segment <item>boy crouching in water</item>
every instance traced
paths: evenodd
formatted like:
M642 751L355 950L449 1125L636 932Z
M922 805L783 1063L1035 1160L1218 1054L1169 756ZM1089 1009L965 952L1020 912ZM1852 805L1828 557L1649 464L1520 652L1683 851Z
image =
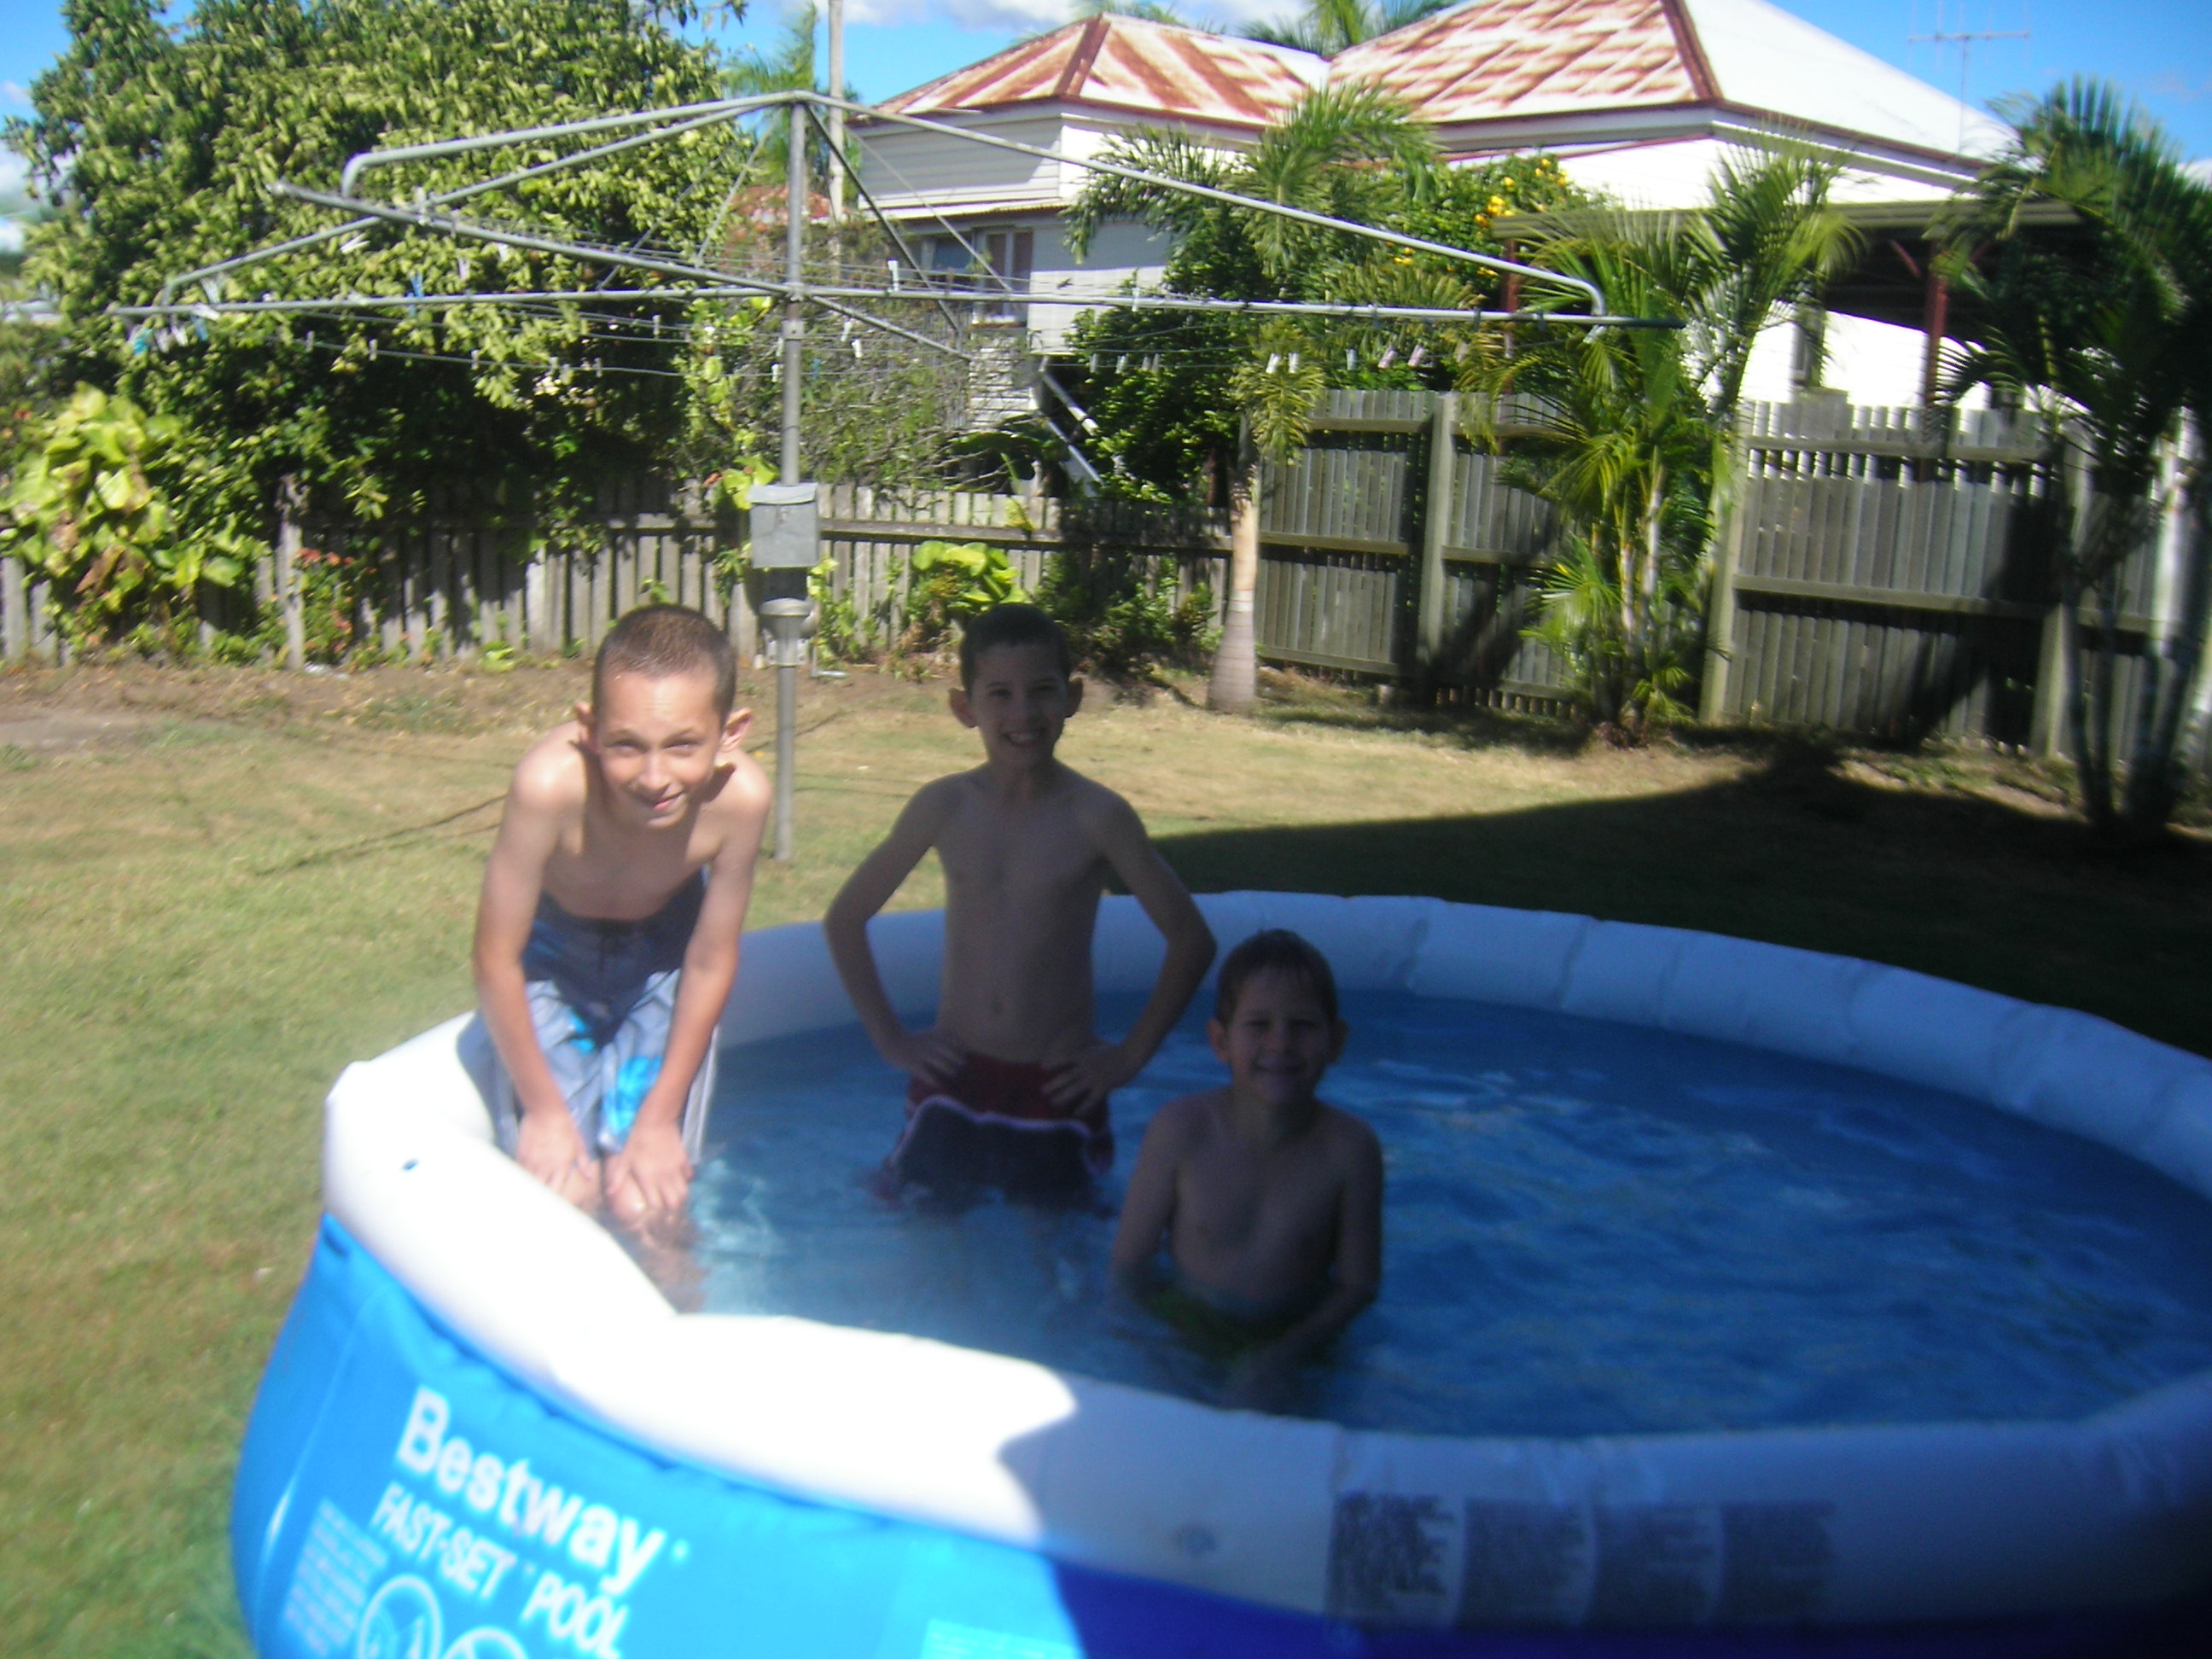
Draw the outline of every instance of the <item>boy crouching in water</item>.
M1110 1260L1115 1282L1212 1346L1241 1351L1227 1390L1233 1402L1269 1408L1285 1401L1299 1363L1318 1353L1375 1299L1381 1279L1382 1161L1377 1137L1364 1122L1317 1099L1316 1091L1346 1039L1329 964L1309 942L1285 930L1256 933L1231 951L1221 968L1208 1040L1231 1074L1227 1086L1165 1103L1147 1128L1127 1190ZM1167 1286L1154 1282L1164 1237L1175 1267Z
M1006 604L972 619L961 641L961 684L950 696L952 714L981 738L984 764L925 786L905 807L887 839L859 866L828 911L823 927L841 976L867 1034L885 1059L911 1077L908 1124L878 1182L883 1192L912 1181L943 1193L994 1185L1018 1197L1079 1200L1114 1159L1108 1095L1140 1071L1178 1018L1212 960L1214 941L1188 892L1152 846L1136 812L1119 796L1058 761L1055 746L1083 695L1061 629L1034 606ZM946 896L941 987L936 1024L926 1031L904 1030L885 995L866 926L932 848L941 859ZM1091 945L1097 906L1109 874L1120 878L1167 939L1166 955L1148 1002L1124 1039L1103 1044L1095 1034Z
M473 958L483 1023L490 1038L489 1097L499 1143L527 1170L574 1204L633 1227L682 1212L703 1127L716 1025L737 970L739 941L769 796L763 771L740 748L750 711L733 711L736 668L727 639L698 611L659 604L629 612L605 637L594 665L591 702L536 744L517 766L483 885Z

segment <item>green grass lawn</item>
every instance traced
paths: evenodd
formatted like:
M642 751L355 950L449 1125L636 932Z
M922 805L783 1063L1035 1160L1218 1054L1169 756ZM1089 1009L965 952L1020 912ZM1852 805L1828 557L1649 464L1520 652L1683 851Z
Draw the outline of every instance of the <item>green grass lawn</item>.
M473 893L511 761L580 689L579 672L306 678L143 670L0 677L0 1654L240 1655L223 1535L230 1471L258 1375L309 1249L317 1208L319 1097L337 1071L465 1006ZM2106 1015L2168 1041L2212 1050L2205 955L2212 915L2212 857L2199 840L2126 865L2090 860L2034 776L1980 763L1821 757L1792 747L1577 753L1547 727L1494 721L1392 722L1347 699L1314 694L1243 722L1212 719L1170 699L1086 712L1070 730L1064 754L1131 797L1193 886L1418 893L1699 927L1875 957ZM919 782L970 760L973 741L943 713L941 688L860 675L808 690L799 789L799 859L763 867L753 924L811 918ZM937 902L937 878L925 868L901 902Z

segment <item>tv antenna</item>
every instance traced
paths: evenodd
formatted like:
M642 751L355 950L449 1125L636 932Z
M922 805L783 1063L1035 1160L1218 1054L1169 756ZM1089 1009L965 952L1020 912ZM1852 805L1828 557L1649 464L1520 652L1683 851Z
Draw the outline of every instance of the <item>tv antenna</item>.
M1953 46L1959 51L1960 69L1959 100L1960 106L1959 150L1965 153L1967 113L1971 107L1969 88L1972 53L1977 43L2008 40L2030 40L2032 30L2026 27L2014 31L1972 30L1964 27L1967 21L1966 0L1960 0L1956 27L1946 31L1943 0L1936 0L1933 31L1908 35L1908 43L1932 45L1940 52ZM2026 8L2023 4L2022 21L2027 22Z

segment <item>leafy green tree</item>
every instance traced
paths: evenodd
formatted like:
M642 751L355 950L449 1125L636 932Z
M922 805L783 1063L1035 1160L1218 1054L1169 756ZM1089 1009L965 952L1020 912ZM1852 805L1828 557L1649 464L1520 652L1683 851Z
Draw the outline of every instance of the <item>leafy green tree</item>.
M1228 497L1232 512L1231 589L1212 696L1224 708L1249 705L1256 666L1249 617L1256 568L1256 495L1261 457L1287 464L1302 445L1312 412L1331 386L1449 386L1455 364L1474 348L1474 330L1425 327L1412 338L1372 324L1255 319L1231 314L1090 313L1073 332L1071 349L1091 367L1086 386L1095 445L1119 492L1158 500ZM1514 216L1584 201L1548 158L1516 157L1477 168L1445 168L1430 136L1395 99L1356 82L1310 93L1243 155L1227 155L1174 133L1144 131L1116 142L1110 156L1139 169L1358 224L1395 229L1468 251L1498 252ZM1138 181L1102 174L1079 195L1070 215L1071 240L1079 251L1109 220L1134 220L1165 234L1173 244L1161 288L1169 293L1232 299L1478 307L1496 290L1492 274L1468 264Z
M1803 153L1789 151L1731 158L1716 170L1705 208L1656 223L1624 216L1540 240L1529 256L1536 263L1597 284L1614 313L1679 320L1679 328L1521 328L1487 335L1465 369L1474 432L1502 449L1498 416L1509 397L1514 418L1536 432L1514 440L1514 471L1559 508L1568 532L1566 555L1545 573L1540 613L1533 632L1566 661L1589 714L1602 726L1635 738L1648 726L1684 717L1698 657L1704 567L1717 493L1727 487L1729 443L1751 354L1762 331L1817 295L1851 254L1852 234L1827 201L1835 168Z
M750 307L659 308L559 301L380 314L212 316L138 327L107 315L109 306L155 301L169 276L332 225L330 213L268 193L279 178L331 190L348 155L369 149L711 99L720 90L714 56L674 32L684 12L598 0L201 0L181 27L167 28L149 0L69 0L70 49L32 88L33 118L9 123L8 137L58 213L31 233L28 276L57 299L67 329L64 373L179 422L177 439L195 458L180 514L244 546L265 543L279 480L297 478L320 507L368 521L459 485L557 525L580 513L608 472L665 460L687 437L737 449L751 441L697 406L695 328L750 329ZM628 151L618 163L552 170L469 204L465 210L574 240L697 250L748 141L727 128ZM605 285L606 267L385 225L210 279L185 299L335 299L356 293L571 290ZM455 189L504 167L550 162L592 142L585 139L398 167L370 175L370 188L402 199Z
M2212 420L2212 189L2187 173L2168 136L2111 87L2077 80L2036 100L2015 100L2002 110L2014 129L2008 144L1955 205L1943 269L1984 310L1981 338L1951 356L1948 392L1983 384L2032 410L2041 431L2056 522L2069 733L2083 814L2100 836L2146 836L2161 830L2181 792L2183 739L2212 610L2212 488L2199 435L2179 477L2191 519L2174 639L2147 653L2130 705L2124 700L2118 667L2121 572L2150 526L2166 455L2187 416L2202 435ZM2071 207L2087 235L2062 246L2031 241L2020 234L2023 210L2042 201ZM2073 490L2068 457L2077 453L2086 463L2094 493L2083 499ZM2085 604L2098 615L2094 649L2085 653L2077 620Z
M1121 15L1175 26L1193 27L1178 6L1158 0L1074 0L1069 9L1071 18L1079 20L1100 15Z

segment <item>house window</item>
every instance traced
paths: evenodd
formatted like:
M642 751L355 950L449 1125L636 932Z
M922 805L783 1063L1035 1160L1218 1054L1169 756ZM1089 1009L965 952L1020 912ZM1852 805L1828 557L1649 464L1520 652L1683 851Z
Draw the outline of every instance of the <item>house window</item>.
M977 305L975 313L979 319L1014 319L1020 315L1018 299L1026 297L1033 267L1034 233L1027 229L971 230L963 237L939 235L927 238L922 252L933 277L950 288L998 290L1003 297Z

